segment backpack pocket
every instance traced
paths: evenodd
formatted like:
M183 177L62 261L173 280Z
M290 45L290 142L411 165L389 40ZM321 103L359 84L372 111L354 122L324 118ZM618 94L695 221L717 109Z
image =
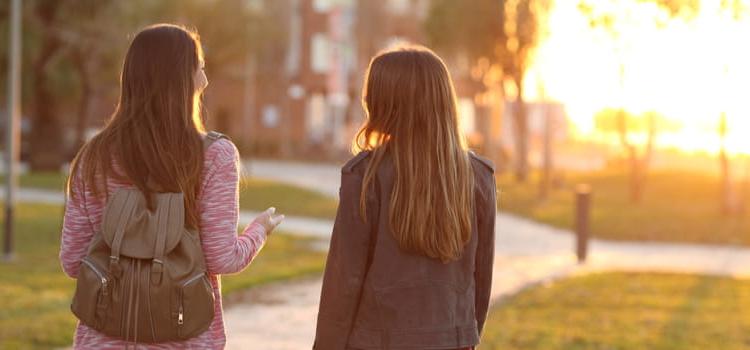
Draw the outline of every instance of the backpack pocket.
M188 339L199 335L209 327L214 317L214 297L212 288L205 273L201 273L190 278L183 283L179 291L177 321L178 337L181 339Z
M110 288L111 288L109 276L104 272L105 270L101 268L86 256L82 261L81 267L77 279L76 289L71 306L71 310L81 322L97 330L101 330L105 325L107 314L107 309L111 294Z

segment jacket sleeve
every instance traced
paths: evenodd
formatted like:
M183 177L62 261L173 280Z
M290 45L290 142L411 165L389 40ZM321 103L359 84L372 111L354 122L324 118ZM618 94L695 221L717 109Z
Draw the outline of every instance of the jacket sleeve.
M371 223L378 219L372 214L377 208L378 202L368 197L367 208L367 223L361 219L359 207L362 180L361 176L345 169L342 173L339 204L332 235L323 281L316 331L316 338L312 349L329 350L345 349L359 303L366 273L370 242L372 236Z
M496 197L496 187L494 175L490 179L491 186L487 186L483 194L483 205L478 208L478 241L475 271L476 290L475 301L475 307L476 317L479 333L481 335L488 311L491 293L493 269L495 240L495 222L497 206Z
M218 140L213 147L219 147L219 152L214 163L207 173L200 201L201 218L200 229L200 235L208 272L212 274L229 274L241 271L250 263L263 247L266 239L266 233L262 225L255 222L248 225L239 236L237 232L239 209L239 153L232 143L226 140Z

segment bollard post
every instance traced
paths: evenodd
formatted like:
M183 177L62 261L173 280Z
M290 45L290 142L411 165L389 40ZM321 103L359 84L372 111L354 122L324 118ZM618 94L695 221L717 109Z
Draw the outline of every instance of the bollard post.
M576 252L578 263L584 263L587 259L590 222L591 190L590 186L586 184L579 184L576 188L576 215L575 219L576 237Z

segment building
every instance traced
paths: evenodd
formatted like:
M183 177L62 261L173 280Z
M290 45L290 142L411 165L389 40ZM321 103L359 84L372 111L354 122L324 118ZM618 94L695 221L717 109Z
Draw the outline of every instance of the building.
M229 134L244 151L261 156L273 156L340 159L348 156L353 136L365 118L360 103L361 88L370 58L381 50L398 42L423 44L425 40L423 25L429 10L430 0L258 0L263 11L274 11L278 24L287 29L287 42L280 48L262 52L260 57L237 63L236 75L213 82L207 97L210 127ZM488 141L500 139L499 133L491 133L500 127L501 113L481 103L485 88L477 76L472 77L470 64L461 58L445 57L453 76L458 96L459 111L462 117L462 128L473 146L480 149L488 145Z

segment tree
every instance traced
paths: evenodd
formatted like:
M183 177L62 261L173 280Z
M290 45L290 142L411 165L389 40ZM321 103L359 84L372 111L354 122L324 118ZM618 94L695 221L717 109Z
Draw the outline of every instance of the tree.
M601 111L595 116L595 124L597 129L604 133L616 134L621 145L626 151L630 172L630 201L638 204L642 199L643 190L645 186L647 172L652 157L660 119L664 119L654 112L650 112L639 115L630 114L621 108L613 109L609 108ZM632 137L634 133L646 136L641 149Z
M85 133L89 123L93 118L93 102L103 94L107 86L111 86L117 83L117 74L123 49L124 36L120 31L120 25L113 25L122 9L122 3L109 0L87 0L76 2L75 6L68 6L61 9L62 25L58 28L57 33L66 46L66 57L69 61L73 72L77 78L78 103L74 116L74 133L73 150L80 148L85 141Z
M50 67L63 48L63 43L55 30L60 20L59 9L67 2L50 0L39 0L34 3L31 17L35 26L39 30L40 46L36 53L31 65L33 77L32 85L31 146L30 167L35 170L58 171L63 162L63 155L60 146L62 142L61 126L57 114L57 100L53 91Z
M71 153L64 141L65 131L73 130L73 152L83 143L86 128L94 116L93 100L114 100L117 89L118 74L129 39L137 30L152 23L169 22L181 24L199 29L207 56L207 70L214 76L237 76L237 65L242 66L250 53L257 54L273 40L283 45L283 30L266 16L243 2L230 0L168 0L156 2L139 0L125 2L110 0L37 0L24 3L24 61L31 62L24 71L31 73L24 75L24 105L29 107L25 114L31 121L32 130L27 140L30 144L30 164L33 170L58 170ZM0 13L7 12L7 4L1 3ZM3 35L0 44L6 40L7 35ZM0 50L5 50L8 45L1 45ZM0 16L1 23L8 16ZM1 55L1 63L7 55ZM4 73L4 64L0 73Z
M550 5L549 0L506 0L504 8L505 45L499 47L500 60L506 79L515 87L514 122L514 132L516 147L516 179L520 182L526 181L529 171L528 155L529 151L528 128L528 115L524 97L525 91L524 82L527 70L530 66L534 51L540 40L540 29Z
M524 79L540 37L540 27L550 6L550 0L477 0L469 2L463 2L447 0L437 0L432 2L425 28L431 45L452 55L466 55L483 74L482 81L499 84L500 88L505 88L506 84L513 87L512 91L504 90L504 96L514 98L513 124L516 148L515 159L515 172L517 180L522 182L526 180L529 172L528 155L528 124L526 107L524 101ZM502 71L501 80L483 78L494 75L497 70Z
M616 56L620 58L618 65L620 89L624 92L627 66L624 59L625 52L632 46L637 44L637 38L630 35L634 25L639 22L639 14L635 12L636 6L654 4L662 10L666 16L657 16L651 19L651 29L655 30L666 25L665 18L683 17L688 18L697 14L699 4L698 0L608 0L608 6L601 6L604 1L591 1L581 0L579 4L579 10L588 17L591 28L601 30L606 37L611 40ZM630 198L632 203L640 203L649 164L652 156L657 129L657 115L653 113L647 113L640 127L647 134L644 151L639 152L637 147L629 137L633 116L627 113L623 104L614 109L608 109L601 112L595 118L599 128L605 130L617 130L621 145L625 148L628 155L630 174Z

